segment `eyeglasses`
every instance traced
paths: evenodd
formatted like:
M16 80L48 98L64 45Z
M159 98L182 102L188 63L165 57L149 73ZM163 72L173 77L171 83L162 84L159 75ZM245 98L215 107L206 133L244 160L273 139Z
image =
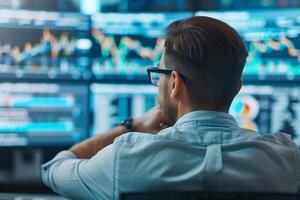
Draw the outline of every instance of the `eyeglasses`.
M158 86L160 78L160 74L170 75L174 70L168 69L162 69L155 67L149 67L151 68L147 68L148 77L151 84L155 86ZM182 78L183 81L187 82L187 78L181 74L179 73Z

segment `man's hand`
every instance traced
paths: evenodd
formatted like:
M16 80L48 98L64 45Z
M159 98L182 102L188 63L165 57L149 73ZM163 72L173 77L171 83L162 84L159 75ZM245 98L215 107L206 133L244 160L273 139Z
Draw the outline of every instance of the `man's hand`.
M152 109L145 113L141 116L133 120L133 125L134 131L139 132L152 133L156 134L157 133L161 130L171 125L166 119L165 117L158 106L153 108Z

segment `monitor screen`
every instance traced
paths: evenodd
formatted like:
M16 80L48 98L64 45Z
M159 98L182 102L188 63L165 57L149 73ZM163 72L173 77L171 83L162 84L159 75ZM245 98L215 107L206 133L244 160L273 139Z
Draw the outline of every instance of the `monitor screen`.
M70 84L66 83L62 84L52 83L24 83L0 82L0 92L1 96L0 101L0 146L22 146L69 145L79 141L87 137L88 131L89 103L89 89L88 85L82 84Z
M201 11L196 13L197 16L207 16L219 19L227 23L236 29L243 39L248 49L249 53L243 75L245 80L256 81L287 81L300 79L300 16L299 18L300 9L278 9L276 10L260 10L238 11L215 11L205 12Z
M18 10L8 10L2 9L0 17L0 78L26 78L30 80L37 78L40 79L89 79L91 75L89 68L90 67L89 58L90 52L92 45L89 28L90 28L90 18L81 14L38 11Z
M116 80L140 80L144 81L147 79L146 74L146 67L157 65L159 61L164 45L163 40L164 32L168 24L176 20L192 16L192 13L111 13L107 13L105 14L97 14L92 17L92 36L94 43L93 52L94 60L93 58L92 69L93 73L97 79Z
M244 85L241 91L234 100L229 111L235 118L241 127L257 131L261 134L267 134L279 132L285 132L291 135L295 142L300 146L300 90L298 86L279 85L275 86L265 85ZM156 100L158 91L156 87L149 85L100 84L92 84L91 88L92 96L92 107L94 118L94 124L92 130L92 135L98 134L110 129L117 125L123 120L130 117L134 118L141 115L148 110L157 104Z

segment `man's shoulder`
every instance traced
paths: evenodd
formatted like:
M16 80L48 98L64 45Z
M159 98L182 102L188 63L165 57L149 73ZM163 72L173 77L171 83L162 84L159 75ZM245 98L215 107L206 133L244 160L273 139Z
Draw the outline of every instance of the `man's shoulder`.
M300 153L298 145L292 140L291 136L285 133L278 132L274 133L262 134L255 132L249 132L242 130L241 129L242 134L237 134L238 136L233 138L230 142L227 143L230 145L236 145L242 148L249 146L249 145L254 147L257 148L271 149L282 153L286 152L290 152L292 151L297 153L298 154Z
M293 142L290 135L289 135L285 133L278 132L276 133L262 134L258 133L254 134L247 134L247 136L242 138L247 141L247 140L252 141L250 140L259 141L263 141L276 144L283 145L289 144Z
M131 132L123 135L115 139L114 143L115 147L140 147L147 148L145 147L155 146L157 147L167 145L175 144L179 146L185 145L183 146L189 145L194 146L196 145L201 146L205 146L216 143L227 146L228 145L232 146L233 145L242 147L249 144L267 146L271 148L278 148L278 147L286 149L294 150L298 148L289 135L284 133L275 133L262 135L254 131L239 128L230 132L214 132L210 133L202 132L192 132L188 131L183 133L183 132L178 133L173 127L171 127L161 131L157 134L153 134L140 132Z

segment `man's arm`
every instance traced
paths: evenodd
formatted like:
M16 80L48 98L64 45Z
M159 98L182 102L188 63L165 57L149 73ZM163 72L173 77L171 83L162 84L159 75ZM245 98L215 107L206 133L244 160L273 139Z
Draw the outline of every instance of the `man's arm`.
M111 130L101 134L97 135L71 147L70 150L72 152L79 158L82 159L88 159L95 155L96 153L105 147L113 143L114 139L123 134L127 132L125 127L121 126L117 126Z
M75 200L92 200L97 199L110 200L114 199L113 196L113 180L112 182L113 175L114 155L113 157L114 145L110 145L100 151L94 156L90 159L78 159L73 153L69 151L65 151L61 152L54 158L50 161L42 166L42 179L45 185L49 187L54 191L59 194L70 199Z
M114 146L112 144L116 137L126 133L126 128L122 126L119 126L111 130L84 141L74 146L68 151L61 152L53 159L42 166L42 178L44 183L58 193L72 199L112 199L112 184L114 159L113 154ZM140 132L152 133L154 134L166 127L167 123L158 106L151 110L133 121L133 127L135 131ZM96 184L100 181L106 184Z
M85 159L91 158L93 156L99 151L105 147L113 143L114 139L128 132L124 126L117 126L111 130L101 134L97 135L71 147L70 151L74 153L78 158ZM163 115L159 107L155 107L138 118L133 120L133 128L135 132L143 132L155 134L161 130L161 129L165 128L169 125L167 121Z

